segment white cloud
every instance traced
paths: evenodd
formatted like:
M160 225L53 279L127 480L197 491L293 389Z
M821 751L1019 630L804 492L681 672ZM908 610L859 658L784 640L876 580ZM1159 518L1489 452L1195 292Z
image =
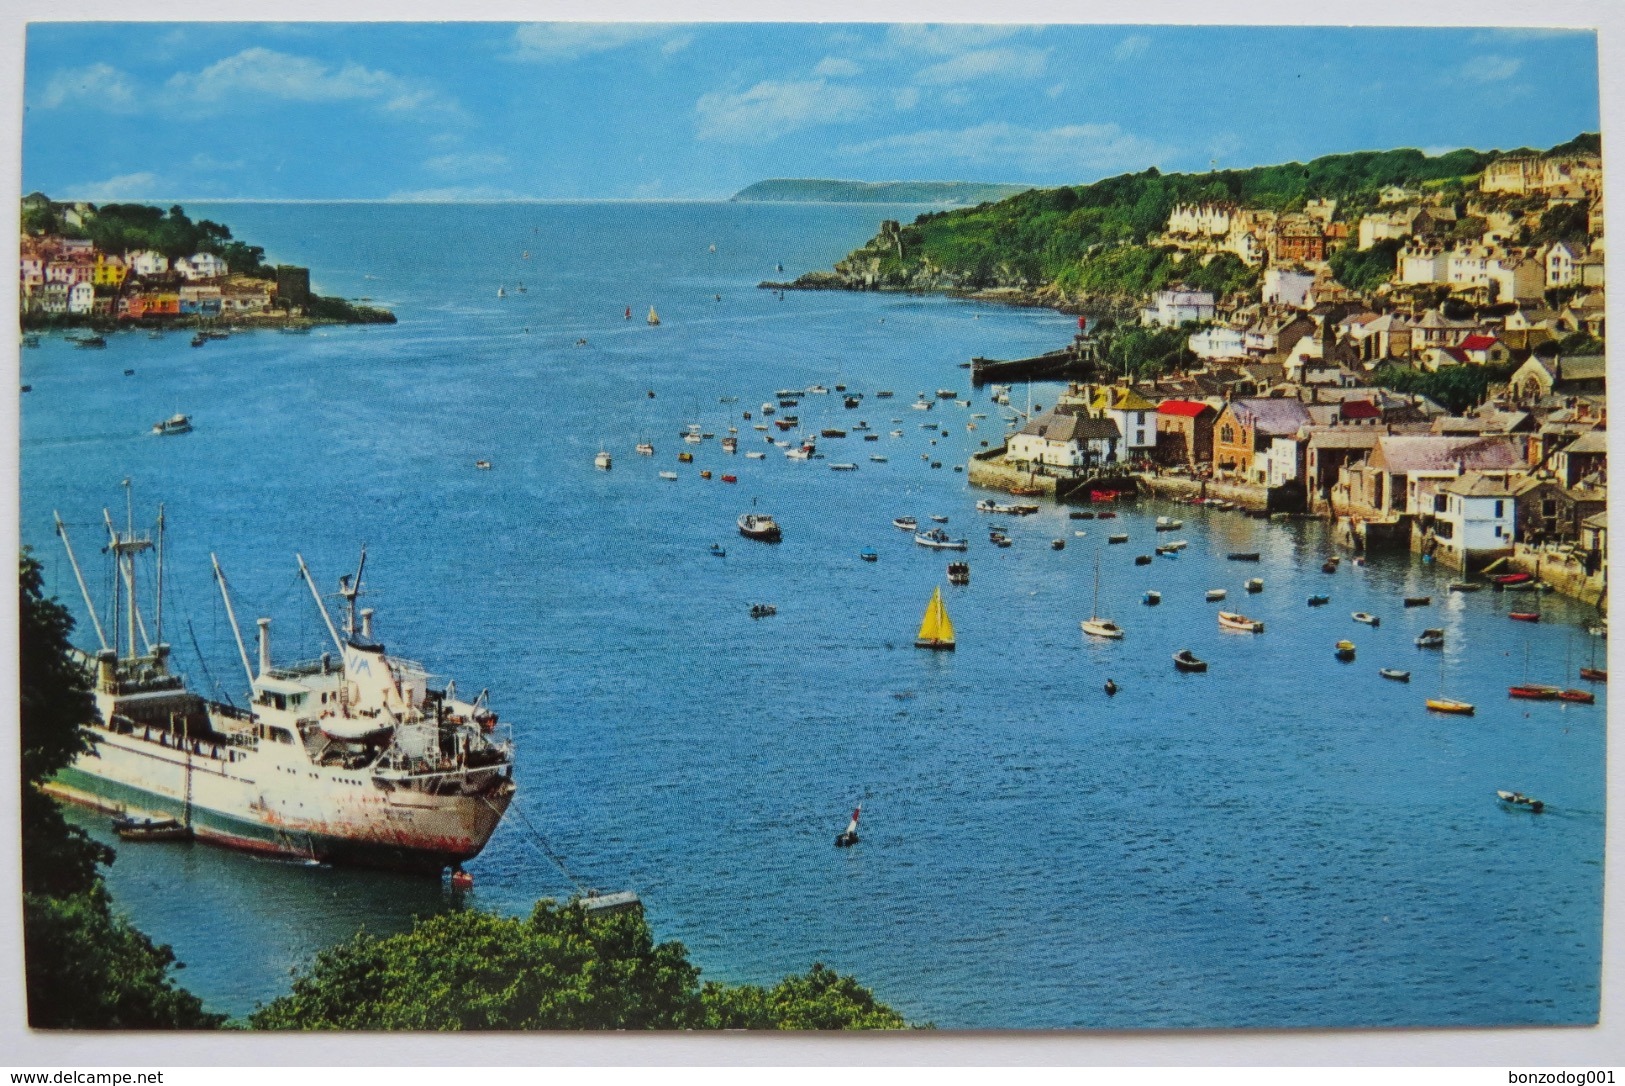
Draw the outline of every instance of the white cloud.
M464 176L483 173L506 166L509 161L505 155L492 152L468 152L440 155L427 159L423 164L424 168L435 173L451 176Z
M1144 54L1150 49L1151 41L1147 36L1135 34L1124 39L1113 48L1112 55L1114 59L1121 62L1136 58Z
M888 27L887 41L897 47L944 56L982 47L1030 31L1034 28L1018 26L975 24L905 24Z
M1065 83L1057 83L1047 88L1044 93L1049 98L1053 99L1057 98L1065 91L1066 87Z
M73 187L63 194L63 199L100 203L152 197L158 185L158 179L154 173L144 171L115 176L104 180Z
M1047 63L1048 51L1029 47L1002 47L961 53L924 69L916 74L915 80L921 84L939 86L957 84L995 76L1008 79L1023 79L1034 78L1042 74Z
M819 79L802 81L763 81L741 93L710 92L701 97L696 104L698 138L737 143L757 143L768 142L786 133L807 127L844 122L866 115L870 108L870 95L866 92L849 86L833 85Z
M1468 61L1456 70L1457 76L1464 81L1476 83L1484 83L1497 82L1509 79L1519 72L1523 65L1522 59L1497 55L1481 55Z
M37 104L44 108L55 108L67 104L81 102L114 111L121 111L135 107L137 99L135 88L125 73L105 63L95 63L83 68L58 71L49 78Z
M914 87L905 87L894 91L892 97L894 107L900 111L906 111L915 108L920 99L920 91Z
M432 93L412 86L393 74L351 63L335 68L313 59L254 46L194 73L178 73L167 82L167 89L178 99L209 106L236 106L256 98L306 102L373 101L394 112L419 109L436 104Z
M840 147L838 152L853 157L881 155L907 160L952 160L974 164L1081 173L1090 171L1137 169L1167 161L1174 153L1173 149L1125 132L1114 124L1079 124L1046 129L1033 129L1002 122L992 122L958 130L930 130L903 134Z
M569 61L593 54L616 50L632 44L661 36L671 31L671 25L655 23L620 23L561 22L525 24L517 28L514 35L515 59L548 63ZM691 34L666 43L663 52L677 41L683 42L671 51L681 50L692 38Z
M855 76L861 73L863 69L857 64L849 59L831 56L820 61L813 70L816 75L828 77L846 77Z
M696 38L693 34L681 34L670 39L661 45L660 52L666 56L672 56L688 48Z

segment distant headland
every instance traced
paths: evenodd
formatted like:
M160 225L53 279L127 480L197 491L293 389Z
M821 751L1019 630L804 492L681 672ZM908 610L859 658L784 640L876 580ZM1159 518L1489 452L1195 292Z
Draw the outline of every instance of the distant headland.
M767 179L751 185L730 197L733 202L903 203L971 205L1000 200L1033 187L1020 184L955 181L897 181L875 182L823 179Z

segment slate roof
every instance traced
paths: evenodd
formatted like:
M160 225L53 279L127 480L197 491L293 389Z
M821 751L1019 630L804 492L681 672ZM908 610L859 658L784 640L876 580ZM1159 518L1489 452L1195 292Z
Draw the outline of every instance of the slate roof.
M1034 419L1021 431L1022 435L1041 437L1047 441L1061 443L1083 443L1091 440L1114 439L1121 437L1117 423L1110 419L1098 419L1069 414L1060 414L1052 412Z
M1232 401L1230 409L1239 420L1252 426L1255 431L1272 436L1288 436L1296 433L1299 428L1311 421L1304 404L1297 399L1281 398L1255 398Z
M1514 468L1522 462L1513 439L1502 436L1470 437L1431 435L1386 435L1378 441L1377 453L1385 470L1391 473L1436 472L1454 470L1459 467L1471 470L1493 470Z
M1439 487L1439 491L1465 497L1511 497L1515 495L1514 488L1505 477L1488 475L1475 471L1469 471Z

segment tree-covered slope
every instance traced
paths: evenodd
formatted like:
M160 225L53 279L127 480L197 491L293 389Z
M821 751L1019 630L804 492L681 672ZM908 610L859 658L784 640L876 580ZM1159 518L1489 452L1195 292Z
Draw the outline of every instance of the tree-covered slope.
M828 273L811 273L799 286L913 289L976 289L1008 287L1096 297L1137 298L1177 280L1223 292L1252 287L1258 273L1227 254L1205 258L1147 245L1165 227L1172 208L1181 203L1217 202L1283 212L1301 209L1310 198L1338 199L1338 217L1352 221L1365 209L1376 205L1380 189L1394 184L1465 195L1486 164L1504 153L1462 149L1433 157L1413 149L1332 154L1312 161L1196 174L1164 174L1154 168L1079 186L1029 190L994 203L924 214L894 230L887 228ZM1583 135L1562 146L1572 153L1591 149L1596 141Z
M737 202L794 202L971 204L1000 199L1027 190L1029 185L957 181L898 181L876 182L823 179L769 179L752 184L735 194L730 200Z

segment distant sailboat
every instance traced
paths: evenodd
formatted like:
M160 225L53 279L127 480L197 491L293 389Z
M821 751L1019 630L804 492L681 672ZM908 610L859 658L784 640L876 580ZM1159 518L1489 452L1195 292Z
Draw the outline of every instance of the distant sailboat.
M915 644L919 648L951 651L955 649L955 638L953 625L941 597L940 586L937 586L926 609Z
M1097 552L1094 585L1094 604L1091 618L1080 623L1081 628L1084 633L1092 636L1110 639L1123 639L1124 631L1113 621L1100 618L1098 614L1099 568L1099 556Z
M651 306L648 315L646 319L648 324L652 326L658 326L661 322L655 308Z
M499 285L497 293L497 298L506 298L506 292L503 286Z

